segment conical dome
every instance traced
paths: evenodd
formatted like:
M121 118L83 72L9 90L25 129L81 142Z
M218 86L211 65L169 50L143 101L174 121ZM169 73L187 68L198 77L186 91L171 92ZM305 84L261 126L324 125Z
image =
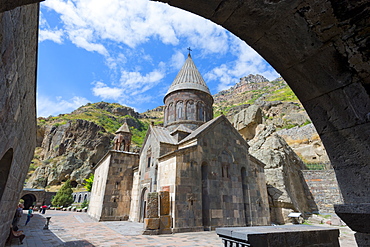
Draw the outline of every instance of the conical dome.
M121 133L131 133L131 132L126 122L124 122L124 124L115 132L116 134Z
M194 130L204 123L212 119L213 117L213 110L212 106L213 102L213 98L205 82L189 54L183 66L177 75L164 98L165 107L164 110L164 127L168 128L171 131L175 130L178 126L182 125L189 129Z
M190 54L189 54L187 59L186 59L185 63L177 75L166 94L166 96L171 93L175 91L187 89L190 89L202 91L206 93L210 94L210 91L200 73L196 67L192 59Z

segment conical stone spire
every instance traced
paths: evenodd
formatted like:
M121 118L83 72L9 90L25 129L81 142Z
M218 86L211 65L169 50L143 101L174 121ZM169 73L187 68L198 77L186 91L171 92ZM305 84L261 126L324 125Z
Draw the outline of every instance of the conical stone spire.
M190 54L189 54L187 59L186 59L185 63L177 75L170 87L166 95L166 96L171 93L175 91L186 89L188 90L191 89L202 91L206 93L210 94L210 91L200 73L194 63L192 59Z
M190 53L183 66L177 75L164 98L165 107L164 110L164 127L168 128L171 131L175 130L178 126L182 125L189 129L194 130L204 123L212 119L213 117L213 110L212 106L213 102L213 98L210 91L200 73L196 67L190 55Z
M131 132L127 124L127 122L123 122L125 123L115 132L115 134L122 133L131 133Z
M132 134L126 121L124 123L115 133L113 150L129 151L130 150L131 138Z

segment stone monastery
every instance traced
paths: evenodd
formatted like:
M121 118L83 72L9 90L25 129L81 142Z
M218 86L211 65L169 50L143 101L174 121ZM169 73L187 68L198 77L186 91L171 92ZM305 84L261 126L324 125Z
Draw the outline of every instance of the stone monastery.
M95 167L95 175L88 212L90 216L100 221L113 220L124 220L144 222L144 229L151 234L177 232L210 230L222 226L236 226L269 225L270 217L264 170L264 165L258 160L248 154L248 144L223 114L213 119L213 99L207 86L189 54L187 59L164 97L164 127L150 125L140 153L130 152L131 133L126 123L116 132L113 149L108 152Z

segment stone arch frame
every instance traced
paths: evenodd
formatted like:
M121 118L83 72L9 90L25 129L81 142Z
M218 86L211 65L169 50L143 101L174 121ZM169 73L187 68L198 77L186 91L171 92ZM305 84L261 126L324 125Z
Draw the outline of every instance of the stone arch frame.
M229 2L223 1L189 0L177 1L159 0L174 6L199 15L222 26L250 45L255 50L282 75L299 99L309 115L320 137L324 144L336 174L337 180L343 196L344 204L336 207L336 213L351 227L351 221L356 228L356 220L361 221L362 215L370 215L367 205L369 192L366 184L370 184L370 169L368 165L370 145L370 95L369 46L369 31L363 31L369 24L368 12L370 7L366 1L349 2L343 0L333 1L329 0L318 3L313 1L296 1L292 3L284 1L239 1ZM354 208L361 208L364 214L355 214ZM366 234L370 234L370 230L366 230Z
M28 209L30 206L34 206L37 201L37 196L35 194L31 193L26 193L28 194L23 195L21 199L25 200L24 201L24 209Z
M369 158L369 124L370 88L368 67L369 61L366 56L368 49L368 31L359 32L368 22L368 1L325 1L321 2L307 1L296 1L292 3L284 1L219 1L191 0L175 1L161 0L175 6L202 16L226 28L256 49L288 82L302 102L315 125L328 153L336 173L339 185L342 191L345 203L344 207L338 207L337 213L343 212L358 218L364 214L357 215L352 213L353 204L369 213L362 205L368 202L368 190L367 185L370 179L368 162ZM24 4L16 0L0 11L7 11ZM34 113L30 111L24 111L23 118L34 117ZM301 96L295 91L301 89ZM15 128L17 132L24 125ZM21 78L20 84L27 82ZM288 39L294 42L288 43ZM29 89L32 97L32 89Z
M168 123L175 121L175 107L174 102L170 102L168 105L167 122Z
M9 173L13 162L13 149L11 148L7 150L0 160L0 202L2 199L2 197L6 189L6 185L9 177Z
M192 99L188 100L186 100L185 105L185 118L186 120L190 120L195 121L197 119L196 116L197 115L196 110L196 104L194 100Z
M168 125L167 124L167 115L168 117L167 109L168 109L167 105L165 105L163 110L164 114L164 126Z
M139 220L139 222L144 222L144 218L146 217L146 209L147 195L149 191L147 187L144 187L141 192L140 201Z
M196 110L197 114L196 117L198 121L203 121L205 120L205 116L206 112L205 109L205 105L203 101L197 101L196 106Z
M176 102L175 107L176 111L175 109L175 119L176 119L175 121L186 119L185 118L184 101L182 100L180 100Z

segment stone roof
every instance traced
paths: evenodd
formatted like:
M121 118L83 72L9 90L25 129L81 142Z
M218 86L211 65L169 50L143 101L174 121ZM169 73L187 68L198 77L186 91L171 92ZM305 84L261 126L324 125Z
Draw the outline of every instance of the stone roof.
M171 132L167 129L163 127L155 126L151 126L152 133L153 133L159 142L173 144L177 144L177 140L171 136Z
M114 133L117 134L121 132L127 133L131 133L131 132L126 122Z
M223 115L220 115L220 116L209 121L205 123L198 128L180 142L178 143L180 144L190 140L197 137L197 136L218 120L222 118L227 118Z
M182 124L180 124L177 128L170 133L172 135L178 132L192 133L194 131L188 128Z
M186 89L190 89L202 91L206 93L211 94L209 89L197 68L196 67L190 55L191 54L189 54L187 59L186 59L185 63L177 75L166 94L166 96L171 93L175 91Z

